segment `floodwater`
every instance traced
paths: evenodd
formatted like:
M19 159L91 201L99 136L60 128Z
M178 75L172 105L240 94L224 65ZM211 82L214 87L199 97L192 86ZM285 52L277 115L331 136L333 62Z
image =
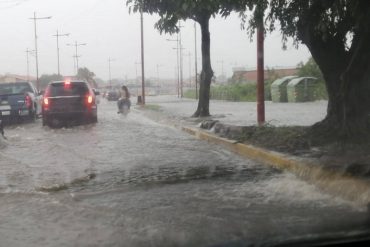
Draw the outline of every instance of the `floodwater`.
M366 209L341 199L321 192L314 186L298 179L293 175L237 156L217 146L196 139L174 128L154 122L141 114L140 110L133 109L127 117L116 114L115 102L102 101L99 107L99 122L95 125L78 126L55 129L41 126L41 122L9 126L5 129L8 140L0 140L0 246L207 246L272 245L298 239L305 241L325 236L343 236L366 232L368 228L368 213Z

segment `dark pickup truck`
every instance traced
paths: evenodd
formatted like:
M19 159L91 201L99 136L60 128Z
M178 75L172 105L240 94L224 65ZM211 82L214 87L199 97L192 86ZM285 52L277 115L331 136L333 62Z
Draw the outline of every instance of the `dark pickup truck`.
M33 120L41 114L41 105L42 99L36 88L35 88L31 82L16 82L12 83L0 83L0 119L5 120L14 121L12 120L28 119Z

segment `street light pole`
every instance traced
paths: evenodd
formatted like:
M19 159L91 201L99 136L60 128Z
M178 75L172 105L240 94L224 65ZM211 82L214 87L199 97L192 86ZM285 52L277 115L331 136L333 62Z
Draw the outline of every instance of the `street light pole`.
M216 62L221 63L221 74L223 77L224 73L224 60L221 60Z
M65 36L69 36L69 33L61 34L60 35L58 30L57 29L56 35L52 35L56 37L57 43L57 60L58 72L58 76L60 76L60 63L59 48L59 37Z
M145 73L144 68L145 70L144 63L144 35L143 18L143 13L142 8L140 12L141 26L141 57L142 75L142 105L145 105Z
M180 54L180 85L181 98L183 98L183 56L182 49L183 49L182 45L182 41L181 26L182 28L180 21L179 24L179 30L180 28L179 35L179 40L180 52L179 50Z
M37 36L37 27L36 22L37 24L36 20L49 19L53 18L51 16L45 17L36 17L36 12L34 12L34 17L32 18L28 18L34 21L34 27L35 45L35 49L36 67L36 84L37 90L40 90L39 81L38 61L38 53Z
M261 127L265 122L265 109L264 88L264 33L263 18L263 14L259 24L257 28L257 119L258 123Z
M180 75L179 58L179 38L177 33L177 39L167 39L167 41L175 41L177 45L177 47L173 49L176 49L176 55L177 71L177 89L178 99L180 96Z
M109 68L109 78L110 88L112 88L111 72L111 62L115 60L113 58L112 60L109 56L108 62Z
M162 67L162 65L158 64L156 65L157 71L157 84L159 84L159 67Z
M197 64L197 33L196 22L194 22L194 32L195 48L195 76L196 92L196 99L198 99L198 73L197 69L198 71Z
M192 67L191 69L191 59L192 55L190 51L188 53L183 56L185 56L189 58L189 86L191 89L191 73L192 75L191 71Z
M29 54L32 52L34 52L34 50L29 50L27 47L26 51L26 55L27 65L27 81L30 81L29 76Z

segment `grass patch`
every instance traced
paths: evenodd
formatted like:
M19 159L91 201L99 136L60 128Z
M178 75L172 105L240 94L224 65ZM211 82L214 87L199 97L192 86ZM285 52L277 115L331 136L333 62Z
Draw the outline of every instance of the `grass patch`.
M304 127L298 126L290 127L260 126L262 127L254 126L246 126L248 127L243 127L242 132L239 138L238 137L239 141L254 144L266 148L278 151L285 152L293 153L305 151L310 149L311 145L309 138L307 138L307 134L309 127Z
M347 141L333 140L324 136L318 137L312 134L312 126L287 126L277 127L268 125L266 126L247 126L239 127L236 132L229 128L229 131L223 131L222 136L239 141L243 143L250 144L271 150L296 155L304 155L308 154L315 155L328 155L334 157L341 157L354 160L370 157L370 136L363 137L367 140L359 142L351 140Z
M153 104L147 104L143 106L141 106L141 107L146 110L159 111L161 110L161 106Z
M250 102L256 102L256 84L254 83L249 84L243 83L235 83L233 84L223 85L219 85L211 86L210 91L210 98L213 100L218 100ZM271 100L270 87L272 81L265 81L265 100ZM196 94L194 88L185 92L184 95L186 98L190 98L195 99Z

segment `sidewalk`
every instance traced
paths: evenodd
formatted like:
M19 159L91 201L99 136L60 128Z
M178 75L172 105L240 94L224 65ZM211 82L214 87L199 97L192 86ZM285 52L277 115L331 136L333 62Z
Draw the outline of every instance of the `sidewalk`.
M294 173L299 177L316 185L324 191L347 199L356 202L361 205L368 206L370 202L370 167L367 163L367 157L370 162L370 154L362 159L366 163L355 163L348 163L348 158L341 161L341 157L335 157L327 162L327 156L317 158L297 156L276 152L244 143L240 143L220 137L210 131L199 128L200 119L190 117L196 109L197 103L195 100L185 99L179 99L174 96L147 97L147 105L156 105L160 106L160 110L155 113L151 112L149 117L154 117L157 121L174 126L200 139L223 146L227 149L244 157L255 160L274 167ZM318 102L300 103L295 104L289 103L278 103L266 102L266 122L276 126L309 126L319 121L325 117L327 102L323 101ZM210 109L212 116L212 120L218 120L224 124L243 126L252 125L256 125L256 103L241 102L210 101Z
M276 126L281 126L285 125L290 126L294 125L301 126L309 126L321 120L325 117L326 113L327 101L321 101L302 103L275 103L268 101L265 103L266 119L266 123ZM232 102L212 100L210 103L210 112L213 119L219 120L225 124L236 125L253 125L257 124L256 106L256 102ZM175 96L154 96L146 98L147 104L154 104L159 105L166 114L183 119L192 115L197 108L197 101L190 99L180 99Z

